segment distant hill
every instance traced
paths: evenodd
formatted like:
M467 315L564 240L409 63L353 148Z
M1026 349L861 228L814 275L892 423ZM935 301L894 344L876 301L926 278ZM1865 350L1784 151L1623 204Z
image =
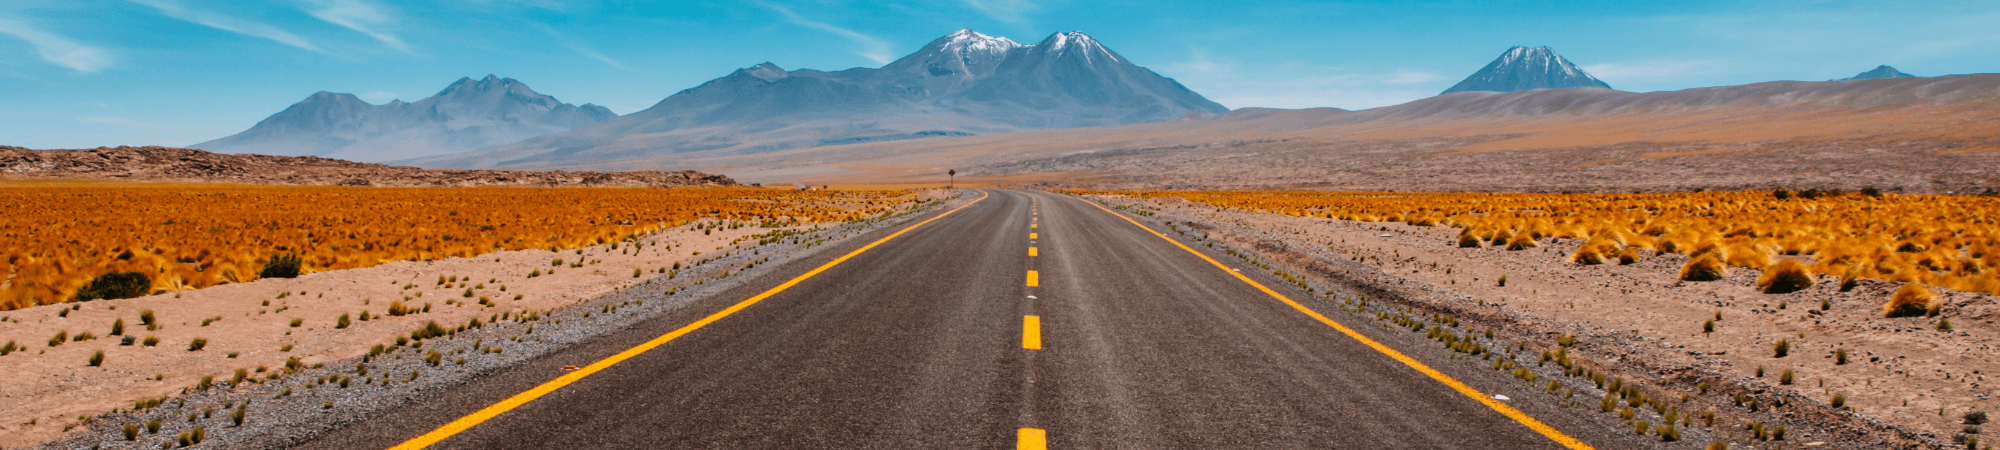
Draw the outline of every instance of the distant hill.
M208 182L273 185L424 187L520 186L525 187L639 187L734 186L738 183L728 177L691 171L570 172L566 171L439 170L346 161L309 156L297 157L256 154L219 154L196 149L161 147L106 147L76 150L36 150L0 145L0 179L109 179L133 181Z
M1609 85L1585 72L1547 47L1517 47L1509 49L1485 67L1440 94L1474 91L1511 92L1529 90L1586 87L1612 89Z
M827 145L1002 133L1041 129L1113 126L1164 121L1196 113L1222 114L1229 110L1171 80L1132 63L1082 32L1055 33L1032 45L961 29L880 68L856 68L834 72L805 69L787 71L772 63L757 64L668 97L650 108L594 125L473 152L409 160L412 165L447 168L553 168L608 164L614 167L666 167L686 158L759 153Z
M370 104L351 94L319 92L235 135L197 144L191 147L225 153L251 153L292 156L316 156L366 162L376 162L438 155L506 143L601 122L617 116L611 110L592 104L575 106L536 92L517 80L489 75L483 79L462 78L431 97L408 104L399 100L382 105Z
M1852 77L1840 79L1830 80L1831 81L1844 81L1874 79L1913 78L1917 78L1917 76L1901 72L1893 67L1885 65L1881 65L1874 69L1860 73Z

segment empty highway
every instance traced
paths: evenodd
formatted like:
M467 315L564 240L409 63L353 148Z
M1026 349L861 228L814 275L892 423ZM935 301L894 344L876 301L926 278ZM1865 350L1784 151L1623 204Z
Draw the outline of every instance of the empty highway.
M1499 383L1460 362L1432 369L1352 329L1368 323L1252 275L1192 244L1177 244L1136 221L1077 198L1042 192L993 190L969 205L930 214L784 266L722 294L601 338L470 382L456 389L336 431L307 445L312 448L941 448L1351 448L1538 449L1628 447L1628 438L1586 425L1582 412L1492 400L1477 386Z

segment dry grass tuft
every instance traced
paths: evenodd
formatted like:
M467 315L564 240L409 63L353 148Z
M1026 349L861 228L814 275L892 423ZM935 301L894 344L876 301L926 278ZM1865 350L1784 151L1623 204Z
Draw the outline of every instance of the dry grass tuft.
M1682 268L1679 279L1687 281L1714 281L1723 279L1727 277L1727 271L1726 267L1719 258L1712 254L1706 254L1690 261Z
M1927 288L1918 284L1906 284L1892 295L1890 299L1884 306L1884 315L1889 318L1921 316L1926 315L1935 310L1936 306L1933 301L1934 296Z
M1773 265L1759 278L1756 285L1760 291L1769 294L1780 294L1800 291L1810 287L1814 283L1814 279L1805 266L1794 259L1784 259Z
M1530 248L1538 247L1532 234L1524 233L1514 234L1514 236L1508 240L1506 249L1512 251L1524 250Z

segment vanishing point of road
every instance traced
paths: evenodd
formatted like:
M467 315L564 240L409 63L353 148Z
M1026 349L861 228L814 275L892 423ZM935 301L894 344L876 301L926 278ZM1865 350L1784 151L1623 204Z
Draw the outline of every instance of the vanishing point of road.
M1131 218L1077 198L1038 191L989 190L970 204L937 212L793 262L735 288L595 340L531 360L308 442L307 448L882 448L887 449L1054 448L1332 448L1549 449L1621 446L1625 439L1602 431L1573 434L1579 426L1559 408L1517 408L1446 374L1473 371L1429 367L1333 319L1352 318L1293 289L1235 269L1200 246L1179 242Z

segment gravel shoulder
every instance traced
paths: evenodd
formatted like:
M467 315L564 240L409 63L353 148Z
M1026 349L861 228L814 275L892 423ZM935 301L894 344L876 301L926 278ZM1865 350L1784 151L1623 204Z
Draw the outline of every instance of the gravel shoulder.
M1882 318L1881 305L1901 283L1866 279L1852 291L1840 292L1837 280L1823 279L1805 291L1772 296L1755 291L1756 271L1733 269L1726 280L1693 284L1675 279L1685 257L1648 255L1636 264L1577 265L1566 261L1581 242L1562 239L1544 240L1538 248L1513 252L1493 247L1457 248L1457 229L1389 223L1368 223L1224 210L1175 198L1144 200L1096 197L1171 224L1183 236L1215 246L1330 294L1324 299L1389 324L1402 318L1427 322L1440 316L1498 332L1492 346L1508 346L1544 384L1555 379L1574 392L1574 408L1598 412L1603 389L1588 377L1535 357L1540 352L1562 352L1577 367L1625 381L1693 422L1680 441L1696 448L1724 438L1740 445L1845 448L1964 448L1955 442L1980 430L1963 423L1965 414L1995 409L1983 373L2000 368L1990 355L2000 331L1991 322L1997 304L1992 296L1935 289L1953 330L1936 330L1937 318ZM1789 429L1785 440L1762 441L1744 427L1752 422ZM1615 422L1663 421L1654 409L1640 407L1636 417ZM1700 413L1716 413L1715 427L1701 426ZM1777 356L1773 346L1782 339L1791 347L1787 356ZM1722 316L1713 333L1702 333L1703 322ZM1794 371L1794 383L1784 384L1780 378L1786 370ZM1467 361L1493 369L1491 358ZM1844 396L1844 408L1830 405L1835 395ZM1837 349L1849 353L1845 364L1835 359ZM1401 330L1424 337L1422 328Z
M313 273L294 279L273 279L142 298L45 306L5 312L0 338L31 346L0 359L18 381L0 388L0 448L158 448L200 428L206 442L229 448L287 447L490 372L591 339L724 290L786 261L818 254L830 245L972 197L942 189L917 192L922 204L893 216L788 228L685 226L622 243L559 251L512 251L426 262L402 262L361 269ZM139 344L125 346L117 335L43 346L56 331L105 333L120 318ZM436 323L441 335L412 340L428 323ZM153 310L157 328L148 331L138 316ZM400 303L416 312L390 316L390 302ZM105 352L102 366L86 365L91 352ZM124 425L139 425L136 439L125 438ZM241 426L230 415L238 406L245 410ZM208 340L202 350L188 350L195 338ZM161 340L155 347L142 344L148 335ZM233 382L238 369L246 379Z

